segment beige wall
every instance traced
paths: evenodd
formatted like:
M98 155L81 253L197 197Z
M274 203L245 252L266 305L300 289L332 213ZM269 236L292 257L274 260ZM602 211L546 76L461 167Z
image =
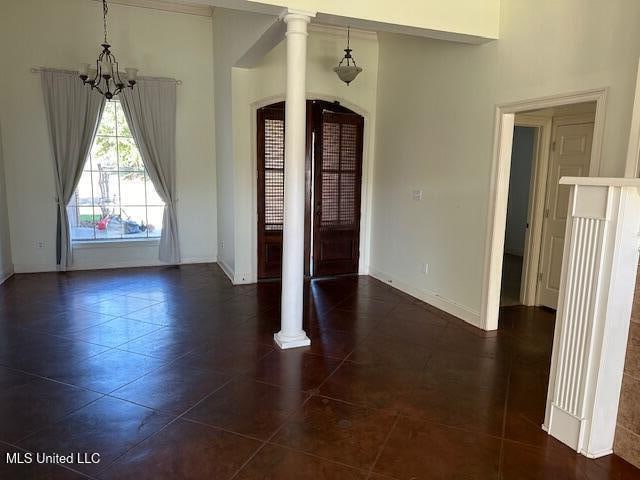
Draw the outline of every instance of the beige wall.
M213 31L215 66L214 70L215 80L215 121L218 215L217 221L218 241L218 261L231 277L235 268L235 234L236 222L234 198L234 179L235 173L234 156L233 113L232 94L233 90L232 77L232 69L238 60L259 37L275 20L273 16L253 14L217 8L214 13Z
M330 17L341 17L362 19L381 24L392 24L440 32L449 32L489 38L497 38L499 31L499 20L500 0L404 0L397 2L386 0L321 0L253 0L253 3L278 6L323 14Z
M3 155L2 150L2 132L0 127L0 284L13 273L13 267L10 241L9 220L8 216L6 190Z
M640 276L638 276L632 313L626 359L618 417L614 448L614 452L640 469Z
M623 175L640 44L640 31L636 28L640 13L640 3L633 0L616 0L608 2L576 0L554 1L502 0L500 41L477 46L391 35L380 35L380 61L377 118L371 269L378 276L473 323L478 323L481 299L495 110L496 104L588 89L608 87L608 93L601 176ZM412 200L412 189L424 189L423 201ZM430 263L428 276L421 273L421 263Z
M21 0L0 2L0 42L7 47L0 50L0 63L3 67L0 77L0 122L3 126L2 141L5 163L13 261L17 271L40 271L55 269L55 234L56 228L52 166L39 77L29 71L34 66L74 69L82 62L89 62L96 58L102 34L101 4L86 0ZM184 82L178 87L177 126L177 173L178 211L182 252L184 261L213 261L216 256L216 182L213 131L213 47L211 18L115 5L110 6L109 23L110 41L121 66L137 66L141 75L174 77ZM76 267L157 264L157 244L148 247L84 249L76 251ZM35 248L38 241L45 242L45 249Z

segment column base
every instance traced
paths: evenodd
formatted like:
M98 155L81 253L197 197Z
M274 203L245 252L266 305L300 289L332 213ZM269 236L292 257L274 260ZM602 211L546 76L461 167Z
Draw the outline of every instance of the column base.
M284 336L279 332L274 334L274 340L280 349L285 349L296 348L305 346L309 346L311 342L303 330L300 335L291 337L292 336Z

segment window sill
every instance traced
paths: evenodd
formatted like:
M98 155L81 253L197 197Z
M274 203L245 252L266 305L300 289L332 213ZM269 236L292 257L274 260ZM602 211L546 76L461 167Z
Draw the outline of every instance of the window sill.
M102 240L80 240L72 241L72 245L74 249L83 249L106 248L117 248L140 247L154 247L159 246L160 240L159 238L139 238L141 239L122 240L124 239Z

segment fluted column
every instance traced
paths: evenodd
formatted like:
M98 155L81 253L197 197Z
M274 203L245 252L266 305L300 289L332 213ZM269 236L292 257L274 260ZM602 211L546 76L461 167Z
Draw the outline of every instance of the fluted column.
M557 312L544 427L548 433L585 456L595 458L612 453L623 374L639 253L638 248L640 225L640 179L591 177L581 178L562 177L560 184L571 186L567 219L558 308Z
M281 316L281 330L273 336L279 348L285 349L309 345L310 341L302 327L303 315L304 262L305 189L306 98L306 70L307 26L310 20L310 15L290 12L283 17L287 25L286 39L287 57L285 128L284 206L282 279Z

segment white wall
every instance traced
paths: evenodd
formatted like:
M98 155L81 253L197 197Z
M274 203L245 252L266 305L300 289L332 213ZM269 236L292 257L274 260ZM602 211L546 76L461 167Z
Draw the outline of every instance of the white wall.
M0 50L0 61L3 66L0 78L0 120L2 124L13 262L17 271L55 270L55 239L56 223L52 167L39 76L29 71L34 66L74 69L82 62L90 62L98 56L102 33L102 9L100 3L86 0L22 0L0 2L0 42L7 47ZM177 109L177 172L178 212L182 255L185 262L215 260L217 253L216 220L216 181L213 124L213 47L211 18L113 4L109 12L109 39L121 66L138 66L141 75L173 77L184 81L178 88ZM145 265L157 263L157 243L151 242L147 247L83 249L75 251L75 268L90 268L96 266ZM45 249L35 248L38 241L45 242Z
M0 127L0 283L7 279L13 272L13 266L11 254L10 235L7 205L4 166L2 147L2 132Z
M234 211L236 220L234 280L238 283L256 281L257 275L257 224L255 138L255 122L256 108L284 99L286 71L286 45L284 41L275 48L253 69L233 68L233 128L235 177ZM346 39L344 29L311 27L308 38L307 69L307 98L335 100L365 116L364 160L363 183L365 190L362 198L364 226L361 233L361 262L364 271L368 262L368 221L370 213L370 196L366 187L371 177L372 160L374 156L373 134L375 130L378 62L378 43L376 34L352 31L351 44L356 61L364 70L350 86L341 82L332 70L344 54Z
M535 145L536 129L532 127L516 126L514 130L509 186L507 217L505 237L505 253L521 256L525 255L524 250L529 206L530 186Z
M391 35L380 35L380 62L377 112L376 159L371 267L377 276L473 323L479 322L495 109L496 104L601 87L609 87L604 137L601 176L623 175L638 59L640 52L640 3L633 0L596 1L573 0L555 1L502 0L500 40L489 44L474 46ZM425 191L422 202L413 201L411 191L419 187ZM429 274L421 273L423 261L430 264Z

